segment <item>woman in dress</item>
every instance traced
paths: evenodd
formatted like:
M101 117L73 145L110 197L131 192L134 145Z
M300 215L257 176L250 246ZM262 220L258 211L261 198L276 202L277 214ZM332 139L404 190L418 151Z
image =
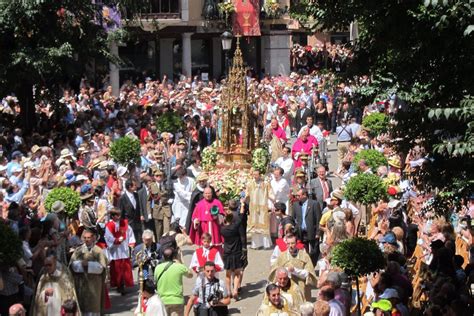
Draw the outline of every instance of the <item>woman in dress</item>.
M316 125L318 122L322 122L323 124L324 130L327 130L328 128L328 120L329 116L328 115L328 111L324 103L324 99L320 99L317 104L316 106L316 110L314 114L315 121Z
M223 226L221 226L220 231L224 239L224 249L223 254L224 268L226 272L226 286L228 290L237 301L238 298L238 289L240 288L242 269L244 265L242 258L242 247L243 247L240 234L240 230L241 220L240 216L236 216L232 213L228 213L225 218ZM232 274L234 274L233 281L233 288L231 282Z

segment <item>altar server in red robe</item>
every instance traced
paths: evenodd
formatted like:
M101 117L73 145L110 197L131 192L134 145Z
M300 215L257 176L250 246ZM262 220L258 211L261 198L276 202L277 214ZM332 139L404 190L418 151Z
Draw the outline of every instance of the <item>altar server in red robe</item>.
M201 237L202 247L197 248L192 257L190 265L190 269L194 271L199 274L203 270L204 266L207 261L211 261L215 263L216 271L218 272L222 270L224 265L222 258L219 251L216 247L211 246L212 236L208 233L204 233Z
M111 287L117 287L117 289L123 296L125 293L125 287L133 287L132 263L131 264L129 247L134 248L136 241L132 229L128 224L128 219L121 219L121 212L117 209L112 209L110 212L111 220L106 225L105 234L105 238L107 245L107 253L110 264L110 283Z

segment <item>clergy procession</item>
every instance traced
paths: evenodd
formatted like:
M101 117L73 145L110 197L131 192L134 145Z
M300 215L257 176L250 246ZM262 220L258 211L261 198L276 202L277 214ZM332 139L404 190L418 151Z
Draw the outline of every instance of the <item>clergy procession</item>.
M410 107L393 89L376 97L368 97L371 85L381 83L372 76L340 76L354 54L347 45L326 43L322 46L294 46L291 52L291 73L274 75L247 67L241 47L248 44L238 36L226 76L220 80L201 75L167 77L144 72L124 81L116 92L109 77L101 88L84 78L79 83L57 86L61 97L40 98L50 93L39 84L34 84L34 127L23 124L24 105L18 95L4 95L0 108L0 315L77 316L81 315L212 316L239 315L273 316L430 315L466 316L474 314L474 195L471 171L458 184L465 189L443 191L427 182L438 166L440 151L434 153L426 136L412 138L394 131L413 118L406 114ZM464 139L452 138L444 145L461 153ZM443 181L456 171L453 165L436 175ZM435 136L444 137L441 122ZM420 127L413 123L407 132Z
M261 281L248 276L246 271L253 269L266 275L256 307L236 314L277 315L350 315L358 312L379 315L410 315L415 311L429 315L468 315L472 309L472 234L471 218L474 214L474 196L467 196L461 209L454 210L452 222L436 215L432 205L433 193L421 189L422 182L417 176L427 160L423 147L416 144L405 158L393 146L389 134L373 130L368 119L377 116L389 120L398 109L393 101L359 107L351 98L357 84L334 83L334 76L315 73L308 75L292 74L287 78L264 77L260 82L251 76L243 78L259 95L249 103L256 135L261 135L249 163L212 157L221 155L223 117L218 114L219 96L224 104L224 83L217 85L187 78L176 85L146 78L145 85L128 83L122 87L121 98L129 101L133 92L146 97L160 90L163 99L157 103L117 109L113 119L83 119L91 114L83 109L91 104L85 96L95 92L85 87L78 94L65 90L63 100L67 105L82 99L81 106L69 108L74 119L63 135L58 129L24 138L20 129L13 130L12 143L4 143L1 169L2 199L2 243L11 243L9 250L14 261L2 259L0 290L2 315L101 315L113 308L112 294L138 297L133 312L137 315L229 315L233 305L248 299L248 285ZM365 254L361 248L349 249L355 261L359 251L373 260L379 252L382 262L364 275L352 275L341 260L338 246L354 240L359 236L370 239L376 247ZM113 156L113 144L124 137L138 143L137 162L125 165ZM166 109L184 119L185 125L174 132L162 132L152 118ZM381 193L367 184L363 192L353 184L365 176L380 182ZM119 101L105 93L98 93L98 110ZM199 98L181 103L179 95L185 91L196 92ZM195 285L191 291L184 290L184 278L192 278ZM192 250L191 262L182 253ZM2 135L5 140L10 130L6 126ZM370 195L376 196L369 204L364 198ZM56 190L72 192L57 194Z

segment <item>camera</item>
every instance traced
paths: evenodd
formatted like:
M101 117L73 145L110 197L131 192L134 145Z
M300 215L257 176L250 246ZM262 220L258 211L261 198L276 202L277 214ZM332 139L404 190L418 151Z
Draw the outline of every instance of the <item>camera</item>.
M208 299L207 297L207 302L211 304L211 305L215 305L219 304L219 302L223 297L223 293L221 291L217 290L217 291L209 295Z

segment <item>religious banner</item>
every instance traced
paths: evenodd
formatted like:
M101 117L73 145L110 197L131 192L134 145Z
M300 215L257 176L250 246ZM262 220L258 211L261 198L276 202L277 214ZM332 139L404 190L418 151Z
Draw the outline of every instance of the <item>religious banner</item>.
M259 0L233 0L235 5L235 10L233 27L233 31L234 35L249 36L260 36L259 12L260 12L259 4Z

